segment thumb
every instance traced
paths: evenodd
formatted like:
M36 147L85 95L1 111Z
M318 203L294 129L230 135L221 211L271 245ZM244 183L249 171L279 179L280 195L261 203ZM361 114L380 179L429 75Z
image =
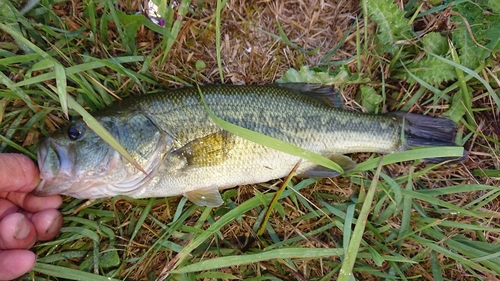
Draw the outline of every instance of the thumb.
M33 161L26 156L21 154L0 154L0 192L31 192L38 184L40 180L39 175L39 171Z

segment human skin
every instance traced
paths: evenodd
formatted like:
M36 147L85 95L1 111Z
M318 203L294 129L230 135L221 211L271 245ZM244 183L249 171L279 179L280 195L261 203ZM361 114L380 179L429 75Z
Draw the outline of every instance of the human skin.
M57 208L62 204L62 198L58 195L46 197L38 197L30 193L40 181L38 167L27 157L20 154L0 154L0 280L12 280L32 270L36 260L35 254L29 250L37 240L42 241L53 239L59 233L63 220L61 215Z

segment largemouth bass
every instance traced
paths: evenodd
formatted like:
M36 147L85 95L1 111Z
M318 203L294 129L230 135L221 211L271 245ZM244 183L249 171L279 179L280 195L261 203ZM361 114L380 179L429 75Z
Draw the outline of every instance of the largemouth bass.
M39 195L61 194L87 199L126 195L136 198L161 197L183 195L198 205L218 206L223 203L219 190L240 185L264 182L286 176L300 159L296 157L247 140L221 129L208 115L197 88L188 87L167 92L126 99L94 115L97 120L122 144L148 174L141 172L87 127L83 121L79 121L41 141L38 151L38 160L42 180L36 190ZM456 125L450 120L408 113L374 115L344 110L337 105L339 95L334 88L308 84L273 84L261 86L245 86L217 85L201 87L205 102L215 115L231 123L295 145L332 159L346 171L355 170L356 164L344 154L358 152L390 153L407 149L411 146L455 146ZM333 177L339 173L304 160L296 172L305 176L320 177Z

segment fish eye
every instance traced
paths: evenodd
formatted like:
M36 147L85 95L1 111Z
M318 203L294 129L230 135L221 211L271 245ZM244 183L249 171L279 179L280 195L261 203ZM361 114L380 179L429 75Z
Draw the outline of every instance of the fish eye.
M78 140L82 137L84 132L83 133L83 128L80 128L82 127L77 125L73 125L69 127L67 131L67 136L72 140Z

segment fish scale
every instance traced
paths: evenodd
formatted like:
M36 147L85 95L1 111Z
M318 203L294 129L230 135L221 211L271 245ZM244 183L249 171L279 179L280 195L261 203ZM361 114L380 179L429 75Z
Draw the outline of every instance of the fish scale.
M183 195L199 205L218 206L223 203L218 190L245 184L259 183L287 176L300 158L239 137L223 130L212 121L201 101L201 97L197 88L187 87L180 89L124 100L94 115L120 142L136 159L143 169L149 173L148 177L125 160L88 128L74 139L70 139L64 130L49 137L39 145L39 159L42 181L37 188L38 194L45 195L59 193L81 198L95 198L119 195L126 195L137 198ZM455 125L451 120L408 113L374 115L341 109L338 92L332 87L307 84L273 84L260 86L241 86L219 85L204 86L200 88L207 105L215 115L228 122L300 147L330 158L336 162L346 171L354 169L356 165L345 153L362 152L389 153L409 148L408 143L413 146L426 145L454 145ZM306 176L327 177L339 174L308 161L302 161L297 172ZM87 126L81 121L69 126L73 130Z

